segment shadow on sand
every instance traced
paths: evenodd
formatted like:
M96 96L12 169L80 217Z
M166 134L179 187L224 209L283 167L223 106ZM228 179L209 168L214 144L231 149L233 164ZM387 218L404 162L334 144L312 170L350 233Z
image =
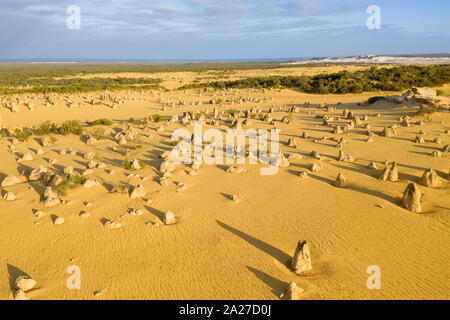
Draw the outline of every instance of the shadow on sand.
M220 221L216 220L217 223L224 229L229 231L247 242L262 251L271 256L287 267L291 259L291 256L276 248L269 244L251 236L232 227Z
M253 268L249 266L246 266L249 271L253 273L256 277L267 285L271 288L271 292L278 298L280 298L281 294L285 291L289 284L288 282L285 282L277 279L257 269Z

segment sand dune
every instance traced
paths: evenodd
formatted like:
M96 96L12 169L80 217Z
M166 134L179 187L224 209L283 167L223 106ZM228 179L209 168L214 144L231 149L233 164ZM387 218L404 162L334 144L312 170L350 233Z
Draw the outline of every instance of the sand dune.
M36 286L25 294L29 299L279 299L292 281L304 290L301 299L448 299L450 284L448 273L450 229L449 153L441 150L450 143L450 113L440 110L427 118L414 116L419 106L400 106L384 102L369 105L363 104L372 94L315 95L289 90L264 90L244 89L198 95L198 90L141 93L113 92L113 96L127 101L113 109L105 104L91 105L87 102L94 94L73 95L71 99L79 103L77 107L67 108L63 96L56 97L56 106L43 106L37 96L34 111L22 108L15 114L3 107L1 111L4 127L37 126L46 120L58 123L71 119L86 121L107 118L114 120L114 125L105 128L105 137L92 144L87 144L85 135L52 135L57 139L51 146L43 147L35 135L26 142L12 143L11 138L0 138L0 181L9 176L19 177L17 183L2 188L2 195L9 192L17 196L13 201L0 200L0 263L0 299L12 299L17 276L28 275L37 281ZM183 111L207 111L204 129L217 128L223 132L230 127L226 109L244 111L256 106L264 114L274 105L273 125L255 118L245 128L280 129L280 148L289 161L289 166L280 168L276 175L260 175L261 165L242 164L244 171L236 174L227 173L228 165L203 165L197 170L179 163L167 178L168 186L160 186L162 154L174 148L170 143L171 132L178 128L194 129L181 123ZM97 164L87 178L100 183L88 189L79 186L62 195L63 202L52 207L45 207L41 201L47 186L43 181L28 181L26 174L41 166L62 176L69 166L76 176L86 171L90 161L84 155L93 151ZM307 240L313 269L299 276L292 270L291 261L299 240ZM404 208L402 202L404 190L413 181L422 192L421 213L414 213ZM169 121L159 130L162 123L132 124L128 118L142 118L157 113L167 117L180 116L177 122ZM344 126L352 121L341 117L345 108L362 119L367 114L368 119L341 134L332 133L335 125ZM366 271L370 265L380 266L381 274L381 290L369 290L366 285L369 275ZM81 289L67 289L67 267L77 265L81 271ZM420 184L421 175L432 167L443 183L439 187L431 188ZM128 192L110 192L121 183L129 188L142 185L146 195L133 199ZM130 126L137 132L134 138L121 147L114 135ZM378 179L393 160L397 164L398 180L392 182ZM126 158L139 160L143 168L137 170L124 169L121 162ZM208 125L215 107L223 112L216 125ZM289 124L281 122L291 105L297 106ZM382 137L383 128L394 125L397 136ZM340 159L337 144L343 136L346 141L341 149L350 157ZM345 178L345 187L335 187L334 182L340 172ZM182 83L192 79L192 73L181 73L172 80L179 76ZM223 106L206 104L213 98L224 99ZM426 133L422 144L413 142L421 130ZM333 115L332 125L324 125L322 115ZM176 223L165 224L168 210L172 212ZM33 160L16 162L27 151L32 155ZM368 142L366 124L370 125L374 141ZM402 126L401 118L409 115L411 126ZM247 98L241 103L230 104L225 100ZM311 172L314 163L324 166L317 172ZM295 138L298 147L288 145L290 138ZM433 150L442 152L441 157L432 157ZM320 159L310 156L314 150L321 155ZM298 177L303 170L308 173L304 180ZM57 217L62 217L65 223L55 224ZM324 103L336 109L327 112ZM367 167L373 161L378 169ZM425 120L423 126L415 123L420 120ZM310 137L301 138L304 131Z

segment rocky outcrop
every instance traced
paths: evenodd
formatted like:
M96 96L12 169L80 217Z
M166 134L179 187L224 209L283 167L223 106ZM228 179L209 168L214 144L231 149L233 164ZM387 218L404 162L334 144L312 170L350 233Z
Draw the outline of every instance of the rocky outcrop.
M21 182L21 181L18 177L11 175L6 177L5 177L2 182L1 185L3 187L13 186L14 185Z
M299 241L293 258L292 257L291 266L292 268L296 274L302 274L312 269L311 259L309 249L309 247L306 241Z
M337 178L334 182L333 185L340 188L345 188L346 184L346 180L343 174L341 173L340 172Z
M426 187L435 188L441 186L442 182L438 175L436 173L431 167L430 169L426 170L422 176L420 180L420 184Z
M413 87L412 89L405 92L401 95L383 96L373 97L369 99L369 104L374 103L378 101L384 101L400 105L406 105L410 106L426 104L425 105L444 107L442 108L449 109L449 100L445 97L441 97L437 96L436 90L431 88L419 88Z
M130 195L131 199L136 199L144 197L146 194L146 192L142 184L139 184L138 186L133 189Z
M422 194L420 190L415 183L410 183L406 188L403 194L403 200L402 198L404 208L408 210L416 213L420 213L422 211L421 204L421 200Z
M398 180L398 171L396 162L391 163L393 164L387 164L385 170L381 176L380 175L380 180L393 182Z

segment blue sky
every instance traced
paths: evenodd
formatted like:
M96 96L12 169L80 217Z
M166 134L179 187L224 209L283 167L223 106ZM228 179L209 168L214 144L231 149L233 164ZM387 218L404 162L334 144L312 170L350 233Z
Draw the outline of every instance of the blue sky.
M450 1L446 0L289 0L120 0L49 0L45 1L27 0L0 0L0 59L107 59L128 60L139 59L184 60L249 59L336 56L368 54L442 53L450 53ZM369 16L366 12L368 5L378 5L381 11L381 30L367 30L366 21ZM66 23L69 16L67 9L72 4L81 8L81 29L69 30Z

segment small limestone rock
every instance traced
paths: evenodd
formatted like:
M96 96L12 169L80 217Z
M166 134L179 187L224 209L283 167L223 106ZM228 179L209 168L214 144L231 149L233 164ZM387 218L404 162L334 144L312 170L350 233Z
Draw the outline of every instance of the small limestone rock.
M300 176L298 177L303 179L308 177L308 174L306 170L302 171L301 171L299 175Z
M311 157L315 158L320 160L321 159L321 155L318 153L320 152L314 151L311 152Z
M169 210L165 213L164 218L164 224L168 225L177 223L176 222L176 219L174 214Z
M61 202L59 198L57 193L53 191L52 187L48 186L46 189L43 196L44 202L43 200L43 205L48 207L52 207L60 203Z
M315 163L311 166L311 171L314 173L316 173L320 171L323 167L321 164Z
M432 157L440 157L438 158L442 157L442 155L440 151L436 150L434 150L431 154Z
M97 290L96 292L95 290L93 294L95 297L103 294L104 293L100 290Z
M31 153L30 152L26 152L22 157L20 160L21 161L32 161L33 159L33 157Z
M106 164L104 163L99 163L97 166L97 168L102 169L106 168Z
M82 176L85 176L90 175L94 173L94 170L90 169L87 169L82 172Z
M89 169L92 169L97 167L98 165L98 164L95 160L91 160L88 164L89 165L87 165Z
M47 175L48 171L45 167L41 166L38 168L33 170L28 177L29 181L36 181L45 178Z
M344 175L341 173L340 172L337 178L334 182L333 185L340 188L344 188L346 185L346 181Z
M104 227L110 230L115 230L121 228L121 224L117 222L111 220L108 220L104 223Z
M99 181L91 179L89 179L85 181L82 185L83 188L88 189L92 188L93 187L101 185L101 183Z
M380 180L394 182L398 180L398 171L396 162L394 162L390 165L388 164L385 169L385 170L380 178Z
M175 170L176 169L175 164L168 160L166 160L161 164L160 168L160 172L164 174L168 172L171 172Z
M45 137L42 138L40 143L42 143L40 144L44 147L48 147L51 146L52 142L50 137L45 136Z
M90 136L86 142L88 145L92 145L96 143L97 143L97 139L91 136Z
M420 180L420 184L427 187L434 188L441 186L442 182L438 175L436 173L431 167L430 169L426 170L422 176Z
M39 210L35 212L34 215L35 217L39 219L40 218L45 214L41 211Z
M138 186L134 188L130 195L131 199L136 199L144 197L146 194L146 192L142 184L139 184Z
M135 158L132 162L131 167L132 170L137 170L141 169L141 167L140 162L136 159Z
M295 139L296 138L290 138L288 141L288 145L289 147L293 147L297 148L298 147L297 142Z
M83 211L78 215L83 218L87 218L91 216L92 215L88 212Z
M12 201L16 199L17 195L11 192L6 192L3 196L3 198L7 201Z
M16 279L15 284L16 287L24 292L26 292L32 289L36 286L37 282L35 280L28 276L20 276Z
M312 269L311 260L309 249L309 247L306 241L299 241L293 258L292 257L291 266L295 272L295 273L300 274L302 274Z
M15 291L13 297L14 295L14 300L29 300L29 298L23 290L19 289Z
M129 211L130 215L136 216L140 216L144 214L144 212L142 210L138 209L133 209L135 210L131 210L130 213Z
M414 212L419 213L422 211L421 206L421 200L422 194L421 192L415 183L410 183L406 188L403 194L403 206L408 210Z
M64 168L63 172L65 173L63 174L71 175L73 174L74 168L71 166L67 166L69 167Z
M373 169L377 169L377 164L373 161L371 161L368 167L369 168Z
M19 178L15 176L9 176L5 177L1 184L2 188L3 187L13 186L13 185L21 182Z
M84 159L87 160L91 160L95 159L96 155L94 152L88 152L90 153L86 153L84 156Z
M56 217L53 222L54 225L61 225L65 222L64 218L60 217Z
M187 189L187 185L184 183L180 182L177 187L177 188L176 192L180 192L185 190Z
M299 300L301 299L301 295L304 293L304 289L299 287L295 282L290 282L288 287L286 291L286 299L291 300Z
M237 174L247 172L247 169L243 167L239 166L231 166L225 171L228 173L232 173Z
M414 141L416 143L420 144L424 144L425 142L424 136L422 135L417 135Z

